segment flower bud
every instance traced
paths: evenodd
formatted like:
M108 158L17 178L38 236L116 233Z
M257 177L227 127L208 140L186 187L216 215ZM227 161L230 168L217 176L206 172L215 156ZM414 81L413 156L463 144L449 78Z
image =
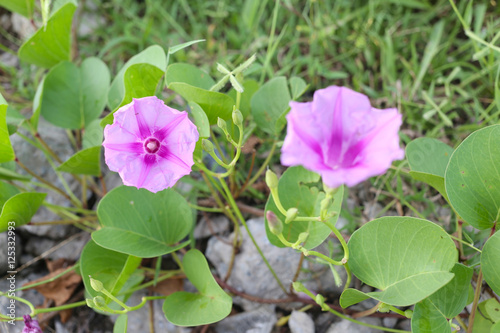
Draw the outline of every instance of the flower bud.
M328 210L332 203L332 201L328 196L321 201L320 210L320 211L324 211Z
M202 139L202 146L205 151L210 154L210 153L214 152L214 147L210 140L204 139Z
M93 301L96 307L102 308L106 308L107 307L105 299L101 296L97 296L95 297L94 297Z
M240 126L242 126L243 122L243 116L241 112L237 109L235 109L232 113L232 119L235 125L239 127Z
M269 228L272 233L276 235L280 235L282 233L283 229L283 224L273 211L269 210L266 212L266 216L268 223Z
M105 289L103 283L101 281L97 280L94 279L89 276L90 280L91 287L96 291L98 292L102 292Z
M86 299L86 303L89 308L94 308L95 306L93 299Z
M220 129L224 132L226 133L227 131L227 127L226 123L223 119L219 117L217 121L217 124Z
M410 319L412 318L413 312L411 309L408 309L404 311L405 316Z
M266 172L265 178L267 186L271 189L277 188L278 184L278 179L275 173L269 169Z
M317 294L315 298L316 303L321 306L324 304L325 300L325 299L321 294Z
M285 224L289 224L291 222L297 217L298 213L298 209L294 207L287 210L286 215Z
M298 281L296 281L292 283L293 288L296 292L300 293L301 292L306 292L307 290L304 285L300 282Z
M309 237L309 233L307 232L302 232L304 233L300 233L297 240L297 243L304 243L307 239Z
M390 305L389 305L385 303L381 303L378 307L378 312L385 313L391 312L390 311Z

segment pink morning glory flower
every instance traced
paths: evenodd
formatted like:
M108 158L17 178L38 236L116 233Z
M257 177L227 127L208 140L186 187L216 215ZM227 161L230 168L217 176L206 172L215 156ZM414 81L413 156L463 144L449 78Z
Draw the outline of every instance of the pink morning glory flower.
M282 148L281 163L286 166L292 166L301 165L307 169L319 173L328 187L335 188L343 184L353 186L373 176L382 174L388 169L393 161L404 158L404 152L399 146L399 139L398 132L402 121L402 117L395 108L381 110L371 107L369 99L364 95L344 87L331 86L324 89L318 90L314 93L313 101L305 103L290 102L291 110L287 116L287 134Z
M114 113L114 121L112 125L107 125L104 131L105 162L112 171L118 172L125 185L146 189L154 193L173 186L182 176L190 174L193 163L193 154L199 135L196 126L189 120L187 112L178 111L165 105L163 101L154 96L134 100L129 104L123 106Z
M24 315L23 317L25 326L22 331L22 333L43 333L43 331L41 329L37 320L32 319L31 316L27 315Z

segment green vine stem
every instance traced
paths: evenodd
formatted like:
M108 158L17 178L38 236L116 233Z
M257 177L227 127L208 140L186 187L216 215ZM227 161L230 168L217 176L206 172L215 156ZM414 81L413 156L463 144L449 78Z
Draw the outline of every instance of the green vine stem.
M368 327L380 330L386 332L404 333L408 333L409 331L402 330L382 327L362 322L345 315L333 309L324 302L324 298L318 297L306 288L300 283L296 282L294 285L294 289L298 292L303 292L307 294L311 299L315 300L317 304L321 307L323 311L328 311L336 316L362 326ZM317 295L320 296L322 295Z
M288 294L286 289L282 283L274 270L269 263L256 241L249 229L247 224L233 198L227 185L223 179L219 179L222 186L228 197L231 207L240 221L243 225L257 250L276 281L282 290L287 294Z

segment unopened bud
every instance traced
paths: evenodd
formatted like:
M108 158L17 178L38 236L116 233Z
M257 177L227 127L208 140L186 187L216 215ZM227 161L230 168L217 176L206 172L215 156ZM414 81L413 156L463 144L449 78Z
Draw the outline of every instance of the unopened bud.
M217 121L217 124L220 129L224 132L227 132L227 127L226 123L223 119L219 117Z
M405 316L410 319L412 318L413 312L412 310L408 309L404 311Z
M381 303L378 307L378 311L382 313L386 313L390 312L390 305L389 305L385 303Z
M298 209L294 207L287 210L286 215L285 224L287 224L291 222L297 217L298 213Z
M321 294L317 294L315 298L316 303L321 306L324 304L325 300L325 299Z
M91 308L95 307L94 301L91 299L86 299L86 303L89 308Z
M292 285L294 290L297 292L306 292L307 290L304 285L300 282L298 281L294 281Z
M96 291L98 292L102 292L104 290L104 286L102 282L94 279L89 276L90 280L91 287Z
M105 300L102 296L98 296L94 297L93 301L95 305L96 306L100 308L106 308L107 306Z
M283 224L273 211L269 210L266 212L266 216L268 223L269 228L272 233L276 235L280 235L283 231Z
M278 178L276 174L272 171L269 168L266 172L265 178L267 186L271 189L277 188L278 184Z
M212 153L214 151L214 147L210 140L204 139L202 139L202 146L204 150L208 153Z
M332 202L332 201L329 197L325 198L321 201L320 210L322 211L326 211L331 206Z
M234 124L239 127L240 126L243 124L243 116L241 112L237 109L235 109L232 113L232 119Z
M309 233L307 232L302 232L304 233L300 233L297 240L297 243L304 243L307 239L309 237Z

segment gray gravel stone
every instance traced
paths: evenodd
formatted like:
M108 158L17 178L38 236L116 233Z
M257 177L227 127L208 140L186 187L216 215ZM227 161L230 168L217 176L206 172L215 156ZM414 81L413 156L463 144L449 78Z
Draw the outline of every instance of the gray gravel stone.
M215 329L217 333L270 333L274 326L277 320L276 316L274 312L260 311L249 311L228 317L215 325Z
M199 221L194 231L194 237L197 239L209 237L215 234L219 234L229 229L229 219L222 215L220 215L215 217L211 217L209 221L207 219L203 218Z
M292 333L315 333L315 326L313 321L307 313L298 311L292 311L288 324L290 329Z

